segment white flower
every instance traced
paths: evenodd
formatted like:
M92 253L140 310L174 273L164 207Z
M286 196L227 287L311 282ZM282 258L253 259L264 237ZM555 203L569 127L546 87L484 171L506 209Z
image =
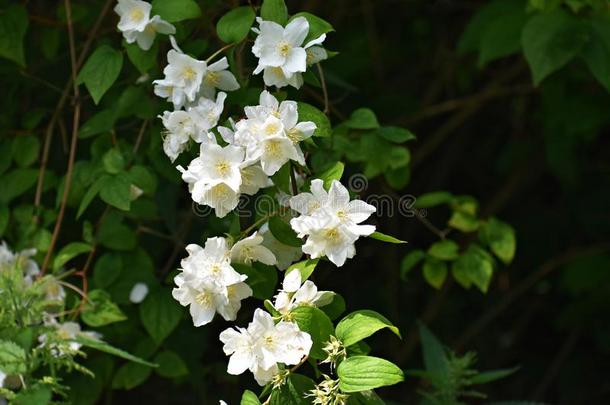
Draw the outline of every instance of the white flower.
M189 113L192 115L197 126L204 131L210 130L216 126L224 108L224 102L226 98L226 93L222 92L219 92L215 101L204 97L202 97L198 100L197 104L188 109Z
M52 332L43 334L38 337L41 346L45 346L48 345L53 355L59 357L70 353L76 351L83 345L74 340L80 335L92 339L100 339L101 335L97 332L81 331L81 325L75 322L69 322L59 323L53 318L49 318L45 320L45 324L55 328Z
M233 91L239 89L239 85L234 75L228 70L229 66L226 56L222 58L222 59L208 66L207 70L204 76L200 91L203 96L211 99L215 97L216 88L225 91Z
M266 175L261 166L257 164L251 165L243 164L241 169L241 173L242 183L240 187L240 192L247 195L254 195L262 188L271 187L273 183L270 178Z
M122 33L127 43L137 42L138 46L145 51L150 49L153 43L156 33L167 34L174 34L176 30L173 25L163 20L157 14L150 19L151 6L149 3L138 0L119 0L114 9L116 13L121 17L117 27Z
M275 297L274 306L282 315L287 314L293 309L299 306L315 306L320 307L331 303L335 293L328 291L318 291L317 287L312 281L307 280L302 284L301 274L299 270L294 270L286 274L281 289Z
M290 266L294 262L298 260L302 255L301 248L283 244L275 238L269 230L267 222L260 228L259 233L264 237L262 244L272 251L277 261L276 265L280 270L284 270Z
M189 256L181 261L182 272L173 279L177 286L172 292L173 297L183 306L190 306L189 310L193 320L194 326L198 327L209 323L218 312L225 320L235 320L241 305L242 300L252 295L252 289L244 282L247 277L238 273L230 266L227 239L216 237L207 240L204 248L195 244L191 244L186 247Z
M241 172L241 167L243 163L244 152L241 148L230 145L223 147L216 144L201 145L200 155L191 162L186 170L181 167L177 167L182 173L182 178L188 185L193 200L199 204L207 205L215 209L216 215L222 218L237 206L239 199L239 190L242 183Z
M267 86L275 86L279 88L288 85L298 88L303 84L302 73L306 71L307 65L319 62L327 57L317 49L309 53L308 48L324 48L314 46L322 43L325 39L325 34L309 42L303 46L302 45L309 31L309 24L304 17L297 17L289 23L285 28L275 22L267 21L258 18L259 28L252 29L258 34L251 52L260 59L254 74L264 71L263 78Z
M173 103L177 110L188 103L196 100L198 91L202 83L203 77L207 70L207 66L206 62L197 60L175 49L170 49L167 55L168 64L163 71L166 77L162 80L154 80L155 92L158 96L166 98Z
M293 365L299 363L304 356L308 355L312 345L311 337L308 333L300 331L295 323L283 321L275 324L271 315L260 309L256 309L253 319L247 329L239 328L235 329L231 328L227 329L220 334L220 340L224 343L223 350L230 357L227 372L233 375L238 375L249 369L253 374L258 384L262 386L269 382L279 370L278 364Z
M133 303L138 304L142 302L146 297L148 295L149 289L147 285L145 283L139 282L134 285L131 290L129 296L129 300Z
M334 180L328 193L324 190L322 180L314 179L311 185L311 193L302 193L292 198L290 202L291 208L302 215L291 220L291 225L299 237L308 237L302 248L304 253L310 254L312 258L327 256L331 262L338 266L342 266L347 258L352 258L355 254L354 242L361 236L367 236L375 231L375 227L371 225L358 225L369 217L375 211L375 207L360 200L350 201L349 192L340 182Z
M250 236L235 243L232 247L230 252L231 258L231 262L249 265L253 262L257 261L267 265L276 265L276 259L273 253L269 249L262 245L263 240L263 236L262 236L256 232Z

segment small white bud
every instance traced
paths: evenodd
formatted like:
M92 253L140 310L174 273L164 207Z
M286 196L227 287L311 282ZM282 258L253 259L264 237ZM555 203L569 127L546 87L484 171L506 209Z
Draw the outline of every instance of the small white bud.
M136 283L133 287L130 293L129 298L132 303L137 304L141 303L146 297L149 291L149 290L148 286L144 283L139 282L141 283Z

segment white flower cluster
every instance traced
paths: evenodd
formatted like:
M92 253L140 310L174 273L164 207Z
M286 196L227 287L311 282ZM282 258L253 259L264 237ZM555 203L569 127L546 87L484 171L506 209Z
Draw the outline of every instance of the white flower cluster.
M271 315L261 309L256 309L253 319L246 328L229 328L220 333L220 339L224 344L223 349L226 355L231 355L227 370L229 374L238 375L248 370L252 372L258 384L262 386L269 382L279 371L278 364L295 365L299 363L304 356L308 355L313 343L311 337L308 333L301 331L295 323L282 320L276 323Z
M253 54L259 59L254 74L262 72L264 81L267 86L275 86L279 88L289 85L299 89L303 83L302 73L306 71L307 66L320 62L328 57L326 50L320 46L327 36L324 34L302 45L309 32L309 22L303 17L297 17L291 21L284 27L275 22L267 21L257 18L259 28L252 28L258 34L252 49Z
M228 145L223 147L217 144L214 136L210 135L206 142L201 142L200 155L191 162L186 169L179 167L182 172L182 179L188 183L192 198L195 202L214 208L217 216L223 217L237 206L240 194L253 195L260 189L272 185L269 177L276 173L284 164L291 160L305 166L305 160L299 142L312 136L317 126L312 121L298 122L297 102L291 101L280 102L266 90L260 94L259 105L244 108L246 117L234 124L234 129L217 127L221 137Z
M176 31L173 25L163 20L157 15L150 17L152 7L149 3L139 0L118 0L118 3L113 10L119 15L120 19L117 28L122 32L126 42L130 44L136 42L139 47L145 51L151 48L157 33L164 34L175 34Z
M161 116L166 132L163 148L165 153L173 162L186 148L190 140L204 144L210 142L215 137L209 131L216 126L223 110L226 94L222 91L216 94L217 90L231 91L239 89L239 85L235 77L228 69L229 65L225 57L210 65L205 61L198 60L184 53L170 36L173 48L167 54L168 65L163 70L164 78L153 82L155 94L173 103L175 111L165 111Z
M325 256L337 266L342 266L348 258L352 258L355 254L355 241L361 236L368 236L376 230L374 225L358 225L376 211L375 207L360 200L351 200L347 189L337 180L333 181L328 192L324 188L322 180L316 179L311 182L311 192L298 194L290 199L290 207L301 215L290 221L291 226L299 237L308 237L302 248L303 252L314 258Z
M226 320L235 320L242 300L252 295L252 290L245 282L248 276L237 273L230 263L250 263L257 261L271 265L275 264L275 255L261 244L264 238L256 233L231 246L226 238L216 237L207 239L204 247L192 243L185 248L189 256L181 261L181 272L173 279L177 287L172 290L173 297L183 306L190 306L190 312L195 326L201 326L211 322L217 312Z

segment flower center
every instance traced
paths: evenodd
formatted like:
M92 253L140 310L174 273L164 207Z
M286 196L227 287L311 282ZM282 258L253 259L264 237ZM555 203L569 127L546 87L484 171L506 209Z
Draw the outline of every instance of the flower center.
M270 123L272 124L267 125L265 129L265 133L269 136L273 135L277 133L279 129L279 126L276 124L274 123Z
M139 8L135 8L131 10L129 15L133 21L137 22L141 21L144 17L144 12Z
M221 161L216 164L216 169L220 176L224 177L225 176L229 173L230 169L230 165L225 161Z
M277 49L278 49L278 53L283 57L286 57L290 51L292 47L290 44L284 41L283 41L279 43Z
M192 80L195 78L196 74L195 70L192 67L188 66L183 69L183 77L187 80Z
M201 292L197 294L195 298L196 303L202 306L208 306L210 303L210 295L205 292Z
M208 71L206 75L204 80L207 85L211 87L215 87L218 85L219 81L220 78L218 73L214 71Z
M265 148L266 152L270 155L275 158L280 157L281 153L281 149L280 145L278 141L271 141L266 143Z
M224 184L220 184L216 186L211 190L212 196L213 198L219 200L224 199L228 197L229 193L226 186Z
M338 210L336 214L339 219L343 220L347 219L347 213L343 210Z
M291 141L295 142L295 143L300 141L301 139L301 131L295 128L293 128L288 131L287 132L287 136Z
M272 348L274 345L274 341L273 336L269 335L264 338L264 343L268 348Z
M339 231L335 228L334 228L327 230L325 233L325 238L332 242L336 243L336 242L340 241L341 237Z

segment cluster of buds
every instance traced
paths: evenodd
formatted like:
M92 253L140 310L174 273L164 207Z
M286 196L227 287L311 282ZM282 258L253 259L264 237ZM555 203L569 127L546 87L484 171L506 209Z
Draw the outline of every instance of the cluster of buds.
M305 397L313 397L312 404L323 405L347 405L348 395L340 392L339 385L339 380L334 380L327 375L323 375L324 381L315 386Z
M278 389L282 387L286 382L287 381L290 374L290 370L282 370L273 376L273 377L271 381L273 389Z
M327 357L321 362L322 364L326 363L330 364L331 371L335 369L338 363L345 359L347 356L346 348L344 347L342 342L334 336L331 335L329 340L323 348L323 352L327 353Z

